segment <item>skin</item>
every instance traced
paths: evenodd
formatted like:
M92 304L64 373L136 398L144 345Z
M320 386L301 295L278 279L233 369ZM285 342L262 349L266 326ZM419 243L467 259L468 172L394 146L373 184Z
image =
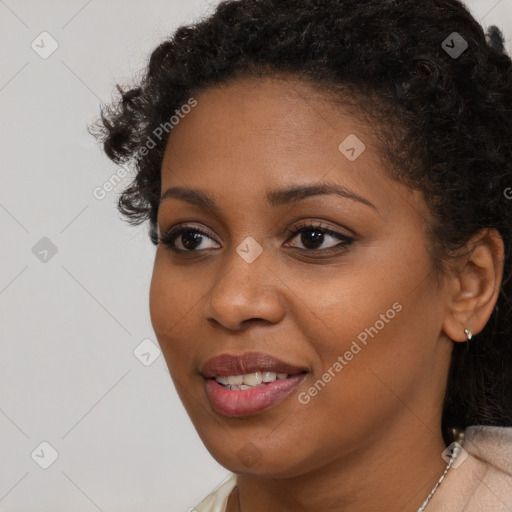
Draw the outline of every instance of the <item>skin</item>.
M160 235L181 222L209 233L187 254L177 254L161 243L157 248L150 291L150 311L152 324L179 396L208 451L221 465L238 475L238 485L230 495L227 511L416 511L444 471L441 411L453 343L466 341L465 328L476 334L484 327L496 303L501 275L502 241L494 231L482 231L470 244L471 253L454 260L453 269L441 279L435 279L426 231L430 217L421 194L390 179L372 140L372 129L334 105L326 94L297 80L239 78L196 94L198 105L174 128L168 142L162 166L162 193L174 185L209 192L219 205L219 215L172 197L161 201L157 223ZM241 419L220 415L210 407L199 368L206 360L221 353L242 354L249 351L262 351L310 371L298 389L275 407ZM313 196L273 208L266 203L265 192L289 186L327 182L342 185L372 203L374 207L336 195ZM347 351L360 332L374 325L397 301L403 308L305 405L296 396L306 391ZM341 242L328 233L312 250L312 231L292 235L304 219L354 238L355 242L330 254L321 252ZM355 134L367 147L355 161L348 160L337 147L349 134ZM264 251L249 264L235 250L250 235ZM239 456L251 442L258 462L248 467ZM177 247L185 250L184 236L175 239Z

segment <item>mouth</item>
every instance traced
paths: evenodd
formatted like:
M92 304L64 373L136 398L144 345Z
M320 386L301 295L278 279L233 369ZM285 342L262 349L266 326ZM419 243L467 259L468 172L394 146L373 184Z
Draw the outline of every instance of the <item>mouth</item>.
M289 379L292 375L285 373L279 373L271 371L258 371L248 374L227 376L223 375L212 377L217 382L225 388L238 391L251 389L265 386L278 380L282 380ZM298 374L305 373L306 372L301 372Z
M265 353L257 352L250 352L241 355L221 354L206 361L200 369L200 373L205 380L205 391L211 406L217 413L227 416L243 416L260 413L280 403L297 388L309 372L307 368L297 366Z
M295 366L282 360L265 353L257 352L251 352L240 355L221 354L206 361L202 366L199 373L205 378L220 377L225 377L238 378L241 376L247 376L258 372L263 373L269 372L277 374L295 375L308 370L307 368ZM258 384L253 376L251 381L249 378L248 385L254 385ZM269 380L276 380L272 378L267 377Z
M206 393L211 406L218 413L225 416L238 417L258 414L275 406L281 402L293 392L305 378L307 372L303 371L293 375L268 371L264 372L257 371L250 374L227 376L221 376L205 378Z

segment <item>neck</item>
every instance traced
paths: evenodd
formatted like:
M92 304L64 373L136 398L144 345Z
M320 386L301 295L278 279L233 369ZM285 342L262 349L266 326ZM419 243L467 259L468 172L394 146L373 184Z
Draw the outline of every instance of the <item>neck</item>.
M409 413L409 424L394 429L383 437L381 431L378 439L369 439L366 445L342 457L293 478L271 478L245 474L237 477L237 485L230 496L225 512L243 512L253 510L279 510L283 512L302 510L321 510L325 512L378 512L389 511L416 512L444 472L447 462L440 456L446 447L441 433L424 425L417 417Z

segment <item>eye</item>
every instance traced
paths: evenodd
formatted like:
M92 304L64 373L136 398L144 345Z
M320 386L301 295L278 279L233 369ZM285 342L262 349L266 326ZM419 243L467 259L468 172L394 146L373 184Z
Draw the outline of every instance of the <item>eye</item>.
M355 239L344 234L328 228L320 223L305 222L300 227L288 230L291 235L300 235L300 241L306 248L309 252L313 251L322 253L326 252L327 253L343 249L353 243ZM337 239L338 243L322 249L318 250L326 240L326 236L332 239Z
M205 238L212 240L212 239L205 231L187 226L180 226L163 234L163 236L159 237L159 241L170 249L175 252L194 252L198 247L200 248ZM181 241L182 248L176 247L176 240ZM206 247L207 250L213 247Z
M305 251L312 252L329 253L334 251L341 250L352 244L356 240L344 234L328 228L320 223L305 222L298 227L286 231L294 237L301 234L300 241L305 247ZM182 225L168 231L158 238L160 242L174 252L178 253L193 252L203 249L211 249L217 247L200 247L204 240L214 240L207 232L195 227L187 226ZM334 240L338 240L338 243L322 249L318 250L325 242L326 236ZM179 242L180 247L175 243Z

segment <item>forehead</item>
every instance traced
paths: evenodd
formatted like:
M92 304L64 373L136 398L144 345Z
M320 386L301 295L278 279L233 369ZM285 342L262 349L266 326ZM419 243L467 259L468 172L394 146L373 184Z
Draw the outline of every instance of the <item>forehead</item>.
M207 190L222 200L235 195L243 198L239 206L258 197L266 203L266 191L299 184L318 184L327 181L337 183L368 199L373 203L397 202L413 191L390 179L381 155L375 147L375 130L350 113L325 92L299 80L266 77L262 78L243 78L205 89L195 96L197 104L171 131L162 163L162 193L171 187L179 186ZM390 197L398 189L402 196Z
M207 133L201 133L202 138L208 135L213 139L226 133L233 136L242 129L244 133L252 130L262 132L266 131L271 135L273 131L279 133L280 138L298 146L300 142L308 142L313 135L323 134L328 129L339 131L341 124L357 127L361 130L368 129L354 116L349 116L342 104L334 102L334 97L308 83L295 79L272 77L244 77L206 88L195 96L198 105L185 117L188 123L180 122L171 132L172 137L184 130L183 125L200 124L212 122ZM333 115L338 121L337 125L331 124ZM171 136L168 141L172 143Z
M162 168L162 182L172 179L172 174L186 167L187 178L192 179L196 176L203 178L227 176L228 168L236 163L239 177L245 173L260 178L269 170L273 176L299 172L299 167L307 167L318 176L328 172L331 167L341 160L339 145L350 135L356 135L369 148L373 136L360 120L349 115L326 94L298 80L266 78L243 78L209 88L196 95L197 106L184 116L171 132L165 151ZM363 158L367 166L376 155L366 150ZM207 169L213 171L205 174L202 170Z

